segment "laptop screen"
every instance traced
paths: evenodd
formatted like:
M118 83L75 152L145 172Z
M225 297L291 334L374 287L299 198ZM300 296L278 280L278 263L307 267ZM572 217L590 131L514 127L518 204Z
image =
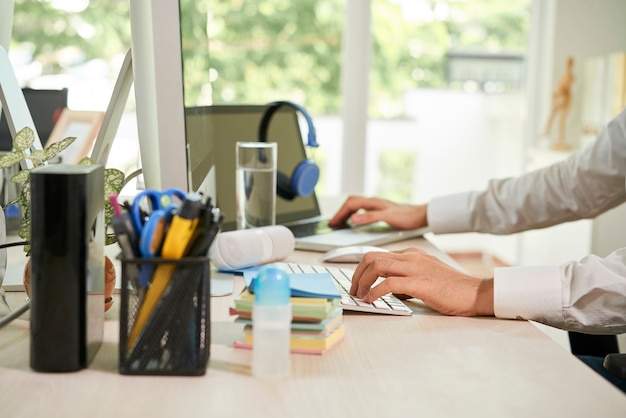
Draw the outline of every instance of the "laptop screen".
M264 105L212 105L185 109L187 130L204 129L208 126L210 131L204 135L189 135L188 137L203 141L203 144L190 144L189 147L195 151L189 155L192 180L193 185L202 179L193 177L202 176L213 164L215 172L217 204L224 214L223 231L236 230L235 175L235 153L237 141L257 141L259 123L266 108ZM272 116L268 131L268 141L278 143L278 170L290 176L297 165L306 158L302 137L295 109L283 107ZM307 197L297 197L290 201L277 197L276 204L276 223L281 224L320 216L320 211L316 196L314 194Z

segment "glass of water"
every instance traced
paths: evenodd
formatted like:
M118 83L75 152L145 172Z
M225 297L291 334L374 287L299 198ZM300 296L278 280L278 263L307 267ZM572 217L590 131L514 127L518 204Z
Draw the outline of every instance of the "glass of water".
M237 229L243 229L274 225L276 220L276 184L277 162L277 144L273 142L237 142L236 147L236 205Z

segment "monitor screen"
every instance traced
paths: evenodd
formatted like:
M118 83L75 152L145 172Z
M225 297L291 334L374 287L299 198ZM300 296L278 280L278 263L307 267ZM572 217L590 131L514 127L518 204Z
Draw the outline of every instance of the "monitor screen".
M61 111L67 106L68 96L68 89L55 90L23 88L22 91L35 126L42 144L46 143L54 127L56 120L60 115ZM7 121L6 116L3 112L0 118L0 151L12 151L12 138Z
M235 173L236 141L256 141L258 136L259 123L266 108L264 105L214 105L186 109L187 136L190 150L196 150L190 154L190 165L193 183L201 182L206 174L213 166L215 170L216 196L217 203L224 214L223 230L236 230ZM282 107L273 116L268 129L267 140L278 143L278 170L290 176L299 162L306 158L296 111L289 107ZM286 200L278 197L276 201L276 220L278 224L319 216L320 212L315 195L300 197L291 200Z

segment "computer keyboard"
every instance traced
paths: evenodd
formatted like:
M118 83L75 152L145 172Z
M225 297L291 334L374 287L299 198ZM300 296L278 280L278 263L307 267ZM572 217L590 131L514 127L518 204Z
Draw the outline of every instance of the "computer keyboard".
M295 273L329 273L336 283L341 296L341 301L340 305L344 311L352 311L392 315L401 315L403 316L412 315L412 310L405 305L400 299L390 294L383 296L372 303L366 303L355 297L349 294L353 270L341 268L319 265L311 265L292 262L286 263L278 263L278 265L288 271Z

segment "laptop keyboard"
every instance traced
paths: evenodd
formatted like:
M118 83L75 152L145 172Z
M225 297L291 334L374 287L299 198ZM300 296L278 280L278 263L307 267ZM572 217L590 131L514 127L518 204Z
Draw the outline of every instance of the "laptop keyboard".
M412 310L405 305L400 299L390 294L383 296L372 303L366 303L355 297L349 294L353 270L319 265L312 265L291 262L277 264L283 268L294 273L329 273L334 280L341 295L341 301L340 306L345 311L353 311L391 315L401 315L403 316L412 315Z
M286 225L292 232L296 238L308 237L309 236L321 233L330 232L333 230L328 224L328 220L320 220L315 222L296 224L290 225Z

